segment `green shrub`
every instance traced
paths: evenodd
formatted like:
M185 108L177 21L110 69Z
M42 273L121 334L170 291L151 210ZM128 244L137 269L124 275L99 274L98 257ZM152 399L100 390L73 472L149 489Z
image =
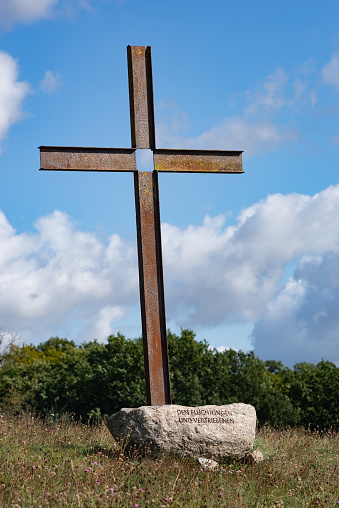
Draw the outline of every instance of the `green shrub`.
M275 361L262 361L251 352L228 350L221 352L211 349L206 341L197 341L192 330L182 330L179 336L168 331L168 341L172 398L173 403L184 405L226 404L240 402L252 404L256 409L260 425L269 424L276 427L300 425L323 428L336 427L338 423L339 369L331 362L322 361L317 365L302 363L290 369ZM124 407L137 407L146 404L142 338L131 340L119 334L110 336L105 344L94 341L77 346L74 342L56 337L38 345L13 345L5 357L0 372L0 401L2 405L33 408L42 415L69 413L93 422L100 422L105 415L109 415Z

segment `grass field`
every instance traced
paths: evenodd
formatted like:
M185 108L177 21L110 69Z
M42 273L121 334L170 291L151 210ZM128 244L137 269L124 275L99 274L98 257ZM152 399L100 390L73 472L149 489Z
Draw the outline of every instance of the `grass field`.
M105 425L89 426L64 418L56 422L39 420L28 414L13 416L7 413L0 415L0 506L17 508L32 507L97 507L109 506L142 508L147 506L168 507L268 507L339 506L339 434L330 432L324 433L295 429L280 431L264 428L258 432L255 447L263 451L265 461L257 466L245 465L238 461L221 464L219 469L214 471L202 470L198 461L162 456L157 457L132 455L128 456L120 453Z

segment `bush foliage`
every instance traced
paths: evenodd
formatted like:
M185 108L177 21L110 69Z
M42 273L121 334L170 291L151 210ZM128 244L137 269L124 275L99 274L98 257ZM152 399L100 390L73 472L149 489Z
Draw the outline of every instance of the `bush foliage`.
M319 364L299 363L292 369L283 366L281 362L260 360L251 352L228 350L222 352L210 349L207 341L197 341L192 330L182 330L180 337L168 331L168 341L172 395L173 403L193 406L209 404L223 404L242 402L254 405L260 425L269 424L275 427L282 425L299 425L323 428L338 427L339 369L332 362L322 360ZM5 405L16 405L33 409L45 416L58 413L71 413L79 418L98 420L103 416L112 414L122 407L135 407L146 405L142 338L131 340L120 334L109 336L106 343L90 342L77 346L74 342L56 337L38 345L12 345L4 358L0 370L0 404Z

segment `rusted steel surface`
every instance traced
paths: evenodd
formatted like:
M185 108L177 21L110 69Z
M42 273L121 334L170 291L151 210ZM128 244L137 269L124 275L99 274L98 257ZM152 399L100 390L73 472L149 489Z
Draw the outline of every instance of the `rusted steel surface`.
M155 133L154 114L153 91L151 54L151 46L127 46L128 64L129 87L130 107L131 129L132 148L142 148L155 149Z
M151 405L171 404L164 295L158 184L158 172L179 172L242 173L242 151L182 150L155 149L155 138L151 51L150 46L127 46L132 149L110 148L54 147L48 146L40 147L41 170L96 171L134 171L134 177L137 231L140 293L146 381L147 403ZM155 170L151 172L142 172L137 170L135 151L139 149L152 149Z
M242 151L227 151L205 150L183 150L157 149L154 152L154 166L155 170L165 172L195 172L212 173L216 172L221 173L243 173L242 160Z
M161 241L158 181L157 172L135 172L134 176L138 249L140 292L144 352L147 401L149 405L162 405L171 403L167 341L166 328Z
M134 149L108 148L57 147L40 146L40 169L45 170L89 171L136 171L136 157Z

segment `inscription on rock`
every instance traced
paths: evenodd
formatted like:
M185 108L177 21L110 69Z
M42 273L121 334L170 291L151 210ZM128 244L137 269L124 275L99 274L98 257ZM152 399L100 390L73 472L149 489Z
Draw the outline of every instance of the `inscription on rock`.
M210 424L234 424L235 422L230 411L219 410L199 409L177 409L177 413L179 417L178 420L179 423L187 423Z

